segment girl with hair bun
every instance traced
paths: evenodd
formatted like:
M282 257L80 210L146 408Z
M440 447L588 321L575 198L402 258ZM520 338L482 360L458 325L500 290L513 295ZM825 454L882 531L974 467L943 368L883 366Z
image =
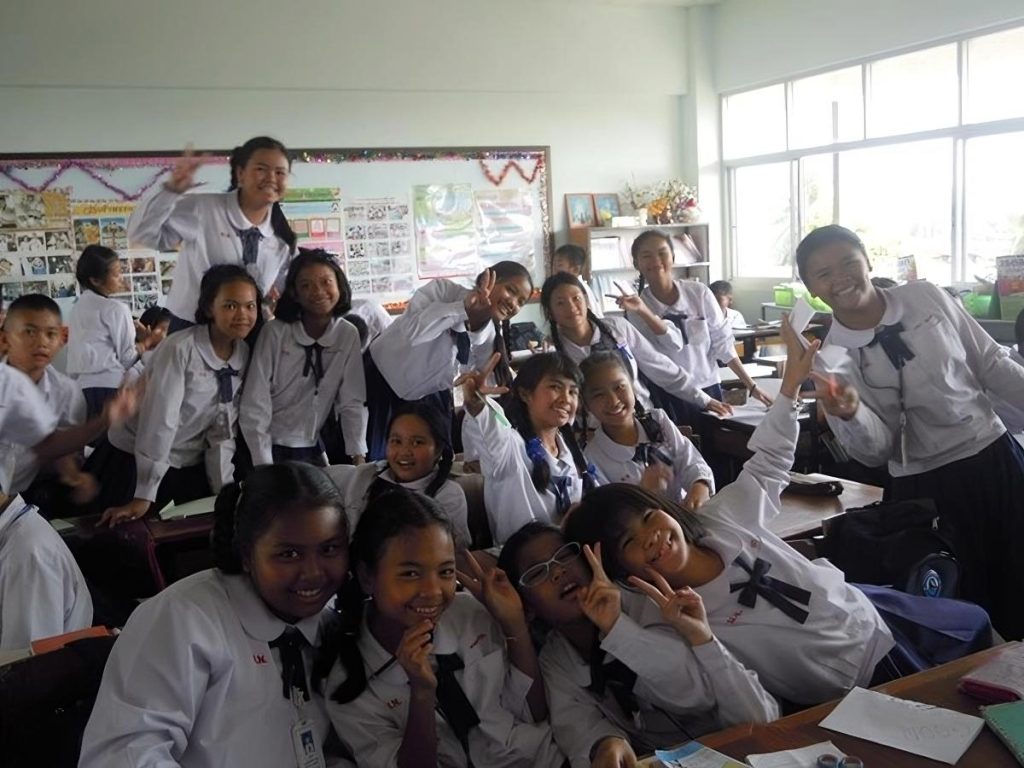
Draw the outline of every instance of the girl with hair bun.
M194 175L204 161L188 147L166 182L138 205L128 221L128 237L132 242L163 251L181 248L166 305L172 314L170 333L189 326L196 309L201 276L214 264L236 264L244 267L254 278L263 294L267 296L282 278L296 247L296 239L279 204L288 188L291 160L285 145L273 138L260 135L233 150L230 157L231 179L228 191L223 193L185 194L197 186Z
M152 765L325 765L308 757L323 749L330 727L323 698L310 683L314 656L320 644L325 605L342 587L349 567L347 526L341 496L322 470L310 465L292 462L257 467L242 485L228 484L217 497L212 543L215 567L185 578L144 603L130 617L107 662L96 703L84 734L80 763L83 768Z

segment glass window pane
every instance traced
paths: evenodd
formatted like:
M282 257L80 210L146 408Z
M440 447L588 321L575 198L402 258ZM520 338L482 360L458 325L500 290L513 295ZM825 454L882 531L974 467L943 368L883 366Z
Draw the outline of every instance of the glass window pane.
M786 121L784 85L780 84L725 97L723 106L724 154L727 158L744 157L786 150Z
M840 224L859 233L868 249L874 269L873 274L896 278L896 258L902 256L915 255L918 277L946 286L952 278L951 241L951 209L953 174L953 140L934 140L840 153Z
M958 115L957 103L958 83L956 45L950 44L882 60L869 65L870 75L868 123L869 137L886 136L953 126L957 123Z
M989 279L995 278L995 257L1003 255L1024 253L1024 186L1020 181L1024 174L1024 132L971 139L965 145L965 202L966 264L965 277L969 282L976 275Z
M833 143L833 104L836 111L836 131L839 142L863 140L863 96L861 67L853 67L793 81L789 125L790 149L825 145Z
M792 274L792 260L793 248L791 232L790 179L790 163L778 163L768 165L737 168L734 173L735 193L734 229L738 274L745 277L769 277L790 278Z
M980 122L1024 116L1024 89L1020 86L1024 78L1024 27L969 40L967 44L967 90L965 96L965 121L970 122Z
M801 226L802 226L801 237L816 228L833 223L834 184L833 179L833 154L824 154L801 158L800 164Z

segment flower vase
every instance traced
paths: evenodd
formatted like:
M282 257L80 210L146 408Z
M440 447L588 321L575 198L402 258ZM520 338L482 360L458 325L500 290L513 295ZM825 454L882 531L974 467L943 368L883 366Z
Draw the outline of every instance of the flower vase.
M636 214L638 221L639 226L646 226L648 223L648 212L646 208L636 208Z

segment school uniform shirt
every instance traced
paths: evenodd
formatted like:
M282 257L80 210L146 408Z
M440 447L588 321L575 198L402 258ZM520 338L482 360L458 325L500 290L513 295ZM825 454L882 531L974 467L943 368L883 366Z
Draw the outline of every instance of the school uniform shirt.
M208 477L214 492L231 479L234 442L233 436L237 420L239 393L249 354L247 344L236 340L231 357L225 361L216 356L211 342L208 325L198 325L173 334L160 344L148 369L146 391L138 414L121 426L109 429L107 438L117 449L134 454L137 473L135 497L155 501L158 488L168 468L189 467L206 460ZM229 367L235 374L230 377L231 399L221 403L218 372Z
M333 410L339 420L347 452L352 455L365 455L367 418L365 378L358 334L354 326L341 318L332 318L327 330L317 339L310 338L300 321L290 323L274 320L264 326L255 345L241 398L239 423L255 465L273 463L272 446L279 445L294 448L309 448L317 445L320 432ZM323 375L318 385L314 369L313 343L322 347L320 354Z
M436 279L416 291L403 314L397 318L372 342L369 351L373 361L396 395L403 400L415 400L439 391L451 389L453 381L462 371L482 368L493 352L494 332L493 323L487 322L476 332L468 329L464 300L471 290L445 279ZM457 345L453 332L468 332L471 346L469 361L464 367L457 360Z
M696 647L689 646L673 629L663 625L642 627L623 613L599 644L605 653L604 664L618 660L637 676L631 692L636 698L637 712L624 712L607 683L602 694L592 691L592 669L563 635L553 630L546 639L539 656L549 702L551 722L557 745L567 754L573 768L591 768L590 754L595 744L608 736L626 739L638 754L672 746L708 732L745 722L766 722L780 717L778 703L760 684L756 674L743 667L717 639Z
M652 345L631 323L619 316L607 316L602 322L610 327L619 348L628 359L631 369L635 396L646 409L651 407L650 393L637 376L638 372L642 373L671 394L705 408L711 398L698 387L689 371L681 368L660 349ZM590 354L594 346L602 341L602 331L593 323L593 333L589 343L583 346L578 345L563 335L559 336L562 349L577 365ZM671 335L672 326L665 335Z
M372 484L379 478L389 483L423 494L436 476L436 470L417 480L407 483L399 482L392 473L385 459L358 465L331 465L324 470L343 495L350 533L353 532L367 504L367 495ZM457 547L466 547L472 542L468 524L468 508L465 495L461 487L453 480L447 479L436 492L433 499L452 523L455 530Z
M57 428L61 429L84 423L86 419L86 404L83 394L76 383L51 365L46 367L40 380L35 386L52 412L57 416ZM5 437L0 446L0 451L13 453L14 469L11 492L20 494L30 486L38 473L39 467L34 452L10 442ZM0 464L5 463L5 459L0 458Z
M481 472L484 478L484 500L492 536L496 544L503 543L522 526L534 520L560 524L554 487L555 478L567 478L567 491L571 502L578 502L582 496L583 484L570 451L560 433L556 437L558 448L558 457L551 456L545 449L544 454L550 467L552 479L551 486L542 492L536 489L531 478L533 463L527 453L525 442L520 434L506 422L503 416L499 419L489 406L473 417L467 410L463 428L473 436L473 444L478 447Z
M133 319L128 306L116 299L105 297L91 290L82 290L72 310L68 323L69 331L66 371L69 376L75 378L81 388L118 388L122 383L126 370L133 366L139 358L136 346L136 332Z
M679 297L673 305L665 305L655 297L649 285L642 291L641 297L648 307L669 326L669 334L655 335L642 318L635 314L627 314L629 320L656 348L689 374L694 385L701 389L719 384L718 361L725 363L737 358L732 327L724 315L712 292L702 283L678 279L674 283ZM668 320L665 315L686 316Z
M1017 406L990 392L989 395L996 413L1010 434L1019 435L1024 433L1024 405ZM1024 357L1014 348L1009 350L1010 359L1019 365L1024 367Z
M724 311L725 319L730 328L734 329L741 328L747 328L748 326L744 316L739 311L734 309L731 307L727 307Z
M533 681L509 662L503 635L484 607L468 594L458 594L437 621L433 636L434 655L458 654L465 668L453 674L481 722L468 733L468 746L473 765L494 768L560 767L565 758L554 743L548 722L533 723L526 697ZM388 664L392 657L373 637L364 620L358 641L368 680L367 688L356 700L342 705L328 698L327 707L336 732L362 768L394 768L408 717L410 687L407 674L399 663ZM463 747L444 717L437 713L437 768L463 768L469 764ZM344 669L337 663L328 678L326 691L331 694L345 678Z
M248 575L228 575L211 568L184 578L135 609L111 651L83 741L79 768L137 768L153 766L181 766L185 768L221 768L225 766L296 766L290 729L299 719L310 720L322 746L330 729L322 696L310 689L310 701L298 707L283 695L280 651L269 646L290 626L271 612L253 588ZM311 616L294 624L308 643L301 654L308 679L320 637L320 616Z
M245 266L265 296L284 277L291 254L289 246L274 233L269 212L263 223L255 225L244 216L239 205L237 190L224 193L180 194L167 190L161 185L135 208L128 221L128 238L131 242L162 251L180 249L166 306L175 316L190 322L194 321L202 276L212 266L218 264L234 264ZM256 264L243 265L243 248L239 231L246 231L255 227L260 234Z
M82 629L92 625L93 605L83 574L61 536L38 512L37 508L24 502L20 496L14 496L0 516L0 650L28 649L32 641Z
M0 365L0 442L11 442L31 450L57 429L58 419L30 377L8 365ZM15 454L10 451L2 451L0 455L0 489L10 496L15 470Z
M377 302L367 299L354 298L351 302L351 312L363 319L367 327L367 334L366 341L363 347L364 351L379 334L393 322L392 316Z
M703 481L707 483L711 492L715 489L713 473L693 443L684 437L662 409L653 408L651 414L662 431L663 440L655 445L667 454L672 460L672 478L665 492L671 499L684 499L694 482ZM652 442L641 422L635 419L640 439L636 445L629 446L620 444L611 439L601 427L597 429L584 450L588 462L593 463L609 482L622 482L639 485L647 464L641 459L636 458L639 445Z
M916 475L974 455L996 441L1006 430L993 409L990 393L1016 408L1024 408L1024 368L1010 359L1008 351L993 340L967 312L942 290L922 280L880 291L886 304L880 326L903 325L899 337L914 356L902 365L902 378L880 343L873 344L875 329L853 330L834 320L825 342L847 348L847 355L838 368L838 377L858 390L861 405L849 421L827 415L829 425L852 458L872 467L887 463L892 476ZM905 461L901 447L899 424L901 411L906 414Z
M769 530L768 524L781 510L780 494L788 483L798 435L797 413L792 400L780 394L747 445L754 453L735 482L723 488L698 510L699 520L707 532L699 543L717 553L726 567L713 581L694 589L702 596L712 632L745 667L756 671L765 689L796 704L813 704L837 698L856 686L868 687L877 664L894 645L890 630L864 593L845 582L844 574L825 559L808 560ZM748 583L751 577L736 561L738 557L753 568L759 558L770 565L770 577L809 591L809 602L796 604L808 614L801 624L759 594L751 608L738 603L743 591L732 591L731 585ZM643 593L623 592L623 611L642 624L656 622L661 611Z
M577 278L584 293L589 309L599 318L603 318L604 314L600 300L596 297L588 283L587 283L580 274Z

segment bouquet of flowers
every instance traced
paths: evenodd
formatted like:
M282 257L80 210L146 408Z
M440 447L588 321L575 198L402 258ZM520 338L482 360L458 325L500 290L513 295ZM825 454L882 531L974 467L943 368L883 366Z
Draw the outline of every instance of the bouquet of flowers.
M626 184L625 195L635 210L646 209L649 220L659 224L682 223L691 223L699 220L700 212L695 189L677 178L649 185Z

